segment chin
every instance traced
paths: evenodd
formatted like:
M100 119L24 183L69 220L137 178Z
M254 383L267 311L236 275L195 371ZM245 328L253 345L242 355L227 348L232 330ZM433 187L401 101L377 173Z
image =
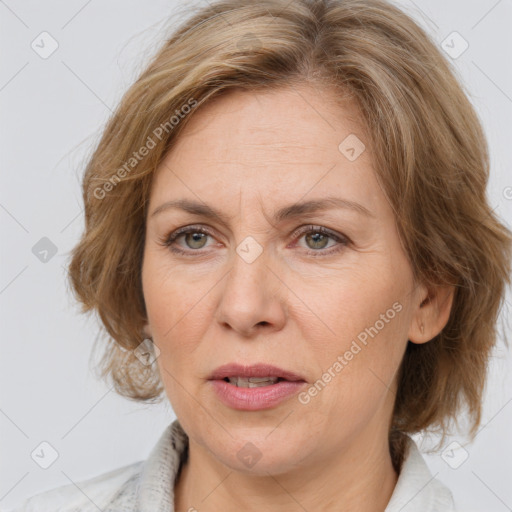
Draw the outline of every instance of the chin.
M246 474L265 476L285 473L295 468L306 458L308 453L314 453L319 439L315 436L311 436L311 431L307 429L301 431L297 422L291 423L288 428L281 424L276 428L279 422L273 421L271 425L267 424L261 426L239 427L225 425L231 436L220 427L223 442L219 442L218 433L209 431L210 435L203 439L211 454L220 462L234 471Z

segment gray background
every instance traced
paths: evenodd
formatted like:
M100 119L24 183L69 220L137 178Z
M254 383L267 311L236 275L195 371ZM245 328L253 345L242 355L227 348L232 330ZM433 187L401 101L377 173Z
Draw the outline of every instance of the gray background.
M178 1L108 0L37 1L0 0L0 44L3 62L0 69L1 153L0 227L2 239L0 285L1 330L0 397L1 466L0 471L0 507L9 508L36 492L82 480L147 457L152 446L174 416L169 404L141 405L120 398L105 384L96 380L88 367L92 344L99 328L96 319L80 316L65 279L65 265L83 227L80 182L83 166L113 108L172 25L168 17L175 14ZM484 123L492 154L492 175L488 190L491 204L510 227L512 216L512 157L510 152L512 111L512 0L451 1L402 0L398 3L424 26L441 47L446 39L456 52L464 42L452 38L456 30L470 46L453 63ZM512 511L512 416L511 355L501 340L493 356L481 430L472 445L460 434L448 439L445 454L424 455L434 474L452 490L460 511ZM58 459L47 469L42 469L30 456L46 440L58 453ZM54 54L43 59L30 45L37 44L44 30L59 44ZM41 254L41 238L48 237L56 253ZM415 436L424 452L436 440ZM512 303L510 295L501 318L509 319ZM47 38L44 49L52 48Z

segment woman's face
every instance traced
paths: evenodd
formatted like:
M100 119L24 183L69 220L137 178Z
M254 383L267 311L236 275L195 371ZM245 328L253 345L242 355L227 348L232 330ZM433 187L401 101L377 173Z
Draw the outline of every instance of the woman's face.
M387 437L395 394L397 373L424 289L414 285L411 268L401 246L392 211L374 175L368 140L354 121L359 113L350 107L342 110L327 92L304 87L268 92L232 92L202 107L190 121L156 173L151 189L142 274L144 295L148 316L147 331L160 351L158 365L168 398L194 449L215 461L238 471L276 474L324 461L343 452L357 456L356 448L378 444L387 450ZM303 382L267 384L273 388L243 388L211 378L216 369L231 362L246 366L269 364L297 375ZM188 200L206 210L194 213L178 207L159 208L167 202ZM164 244L171 234L189 225L190 233L180 235L169 245ZM320 209L298 206L312 201L320 203L335 198ZM285 394L278 400L268 401L269 390ZM219 213L220 219L208 214L206 207Z

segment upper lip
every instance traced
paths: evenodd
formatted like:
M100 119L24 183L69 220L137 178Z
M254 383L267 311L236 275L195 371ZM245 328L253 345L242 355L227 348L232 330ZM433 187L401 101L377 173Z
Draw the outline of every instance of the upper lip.
M305 379L301 376L293 372L268 364L263 364L245 365L234 363L230 363L221 366L212 372L209 378L211 380L221 380L227 377L278 377L290 381L304 381Z

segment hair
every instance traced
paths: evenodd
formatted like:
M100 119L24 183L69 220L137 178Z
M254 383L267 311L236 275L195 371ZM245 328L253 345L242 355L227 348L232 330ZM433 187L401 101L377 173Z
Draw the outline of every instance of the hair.
M428 429L443 432L443 441L449 425L465 405L472 422L470 433L473 437L480 422L489 356L499 336L496 328L506 288L510 281L511 233L498 219L485 199L489 167L488 146L479 119L451 65L422 28L400 9L382 0L222 0L193 12L166 41L120 101L86 167L83 183L85 231L73 250L69 268L71 285L83 312L96 311L108 338L99 367L102 378L111 377L117 393L136 401L156 401L164 389L155 365L143 365L133 353L144 338L142 327L147 321L141 278L148 196L153 174L191 117L209 100L233 90L261 91L304 84L335 91L336 97L349 98L358 109L373 156L374 172L395 214L399 234L417 282L439 285L448 284L455 287L453 304L447 324L435 338L425 344L408 343L398 373L398 389L390 427L390 447L395 467L400 467L405 435Z

